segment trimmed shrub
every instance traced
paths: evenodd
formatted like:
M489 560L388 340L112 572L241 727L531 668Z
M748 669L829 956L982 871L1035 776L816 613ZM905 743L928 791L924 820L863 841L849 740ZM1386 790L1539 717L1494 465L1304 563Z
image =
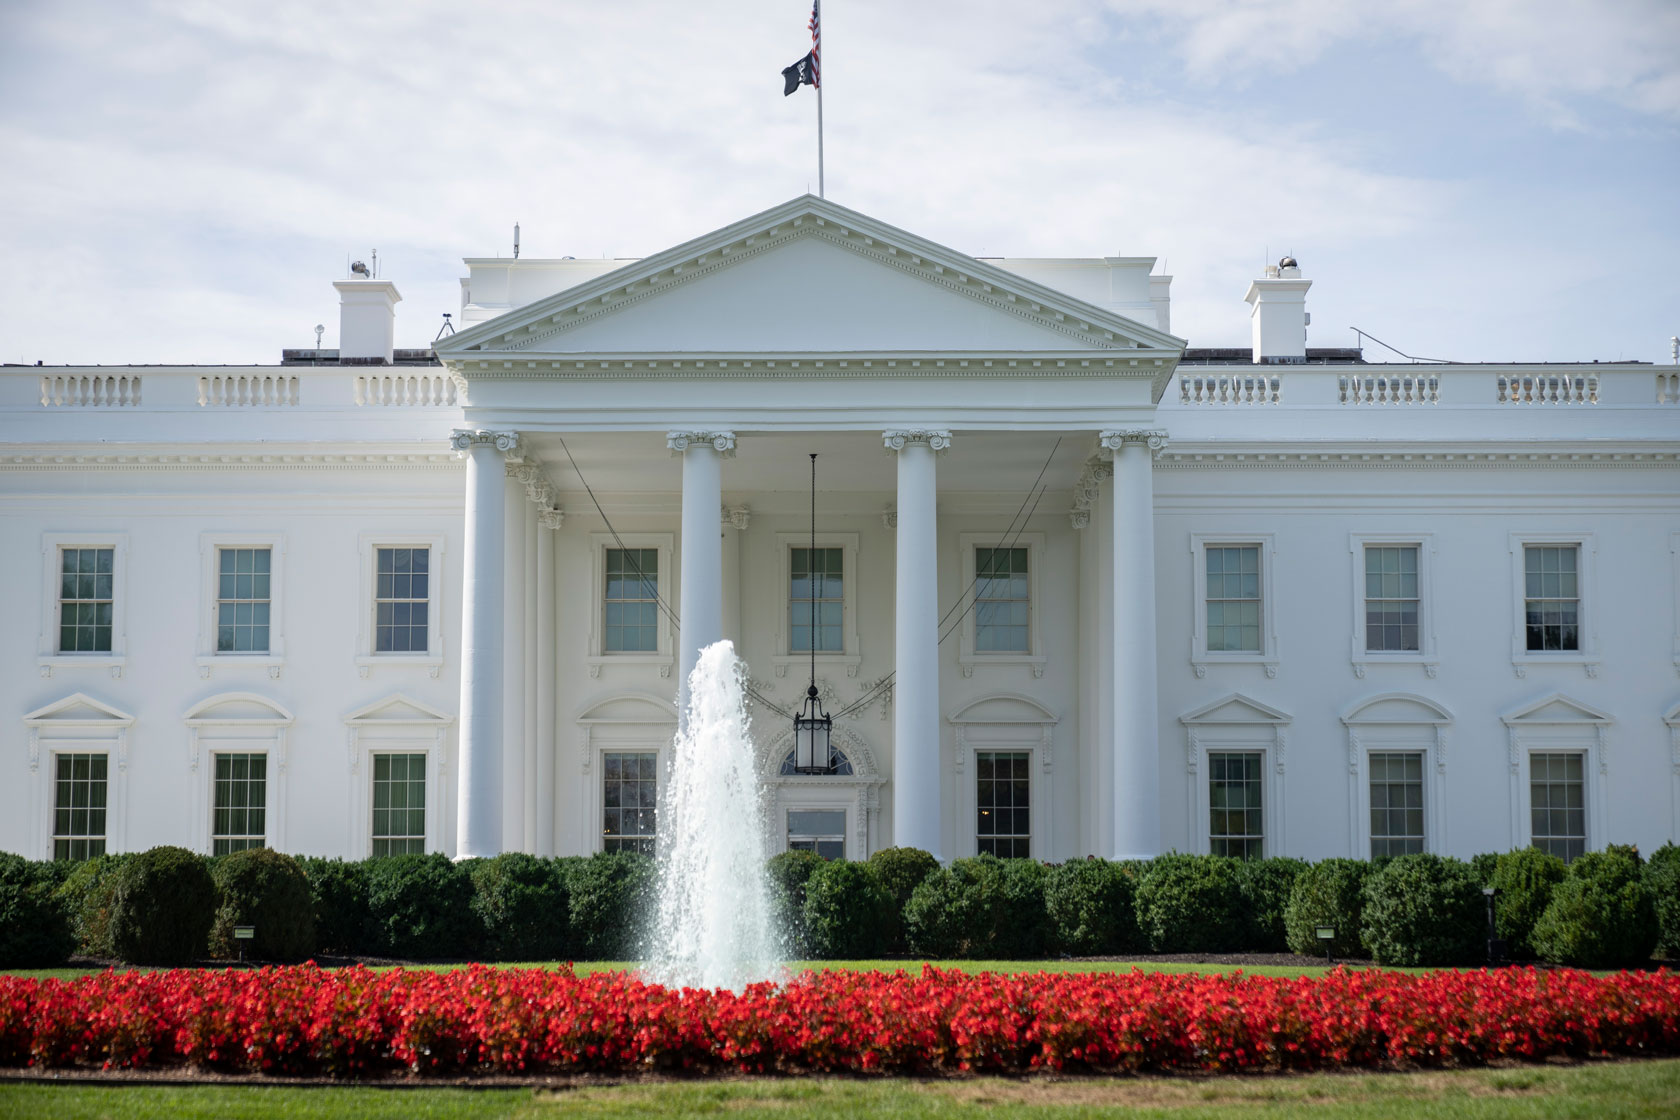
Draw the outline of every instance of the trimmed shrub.
M109 911L109 938L115 955L125 962L141 964L174 965L190 963L204 956L217 905L217 892L202 856L179 847L159 846L134 856L117 870Z
M572 948L580 960L626 960L634 958L640 949L639 940L654 884L654 861L638 851L601 852L569 864L566 883L570 898Z
M813 952L805 921L806 890L809 879L824 862L816 853L805 850L789 850L776 855L767 860L766 873L771 919L780 934L785 953L792 958L807 959Z
M564 869L553 861L515 851L472 863L469 874L473 885L472 909L484 929L484 957L500 961L545 961L566 959L568 953L570 896L564 881Z
M373 925L369 904L367 866L363 863L317 857L299 857L298 861L305 874L309 886L311 910L315 925L317 949L319 953L360 956L377 955L378 934Z
M1288 950L1285 914L1296 879L1308 866L1303 860L1284 857L1239 861L1237 871L1248 918L1248 927L1244 947L1254 952L1284 952Z
M1362 933L1374 959L1382 965L1435 966L1471 963L1485 956L1485 902L1481 886L1469 863L1428 853L1399 856L1374 872L1366 883Z
M458 958L472 951L480 927L471 909L473 888L468 865L456 863L443 853L410 853L372 859L366 862L369 912L378 954L405 959Z
M1333 857L1308 866L1296 877L1285 911L1286 942L1290 951L1304 955L1323 955L1327 947L1316 938L1316 928L1322 925L1335 927L1336 936L1329 944L1329 952L1344 959L1362 957L1369 953L1362 939L1365 882L1371 873L1370 865L1360 860Z
M1680 848L1672 843L1666 843L1654 852L1644 867L1644 878L1652 897L1659 928L1658 950L1667 959L1680 958Z
M903 911L914 889L930 874L939 867L938 861L929 852L911 847L893 847L876 850L869 858L868 865L889 896L890 908L887 932L887 947L889 951L901 952L905 949Z
M955 860L949 868L939 868L914 889L904 912L906 939L911 952L920 957L973 959L989 956L1003 904L1003 862L990 855Z
M803 921L805 938L811 955L819 959L866 959L879 955L884 945L892 900L866 863L841 860L821 862L804 883Z
M1138 927L1150 951L1171 953L1226 952L1242 949L1248 929L1248 916L1238 875L1237 860L1224 856L1172 854L1155 858L1137 886L1135 905Z
M1535 951L1545 961L1585 968L1633 967L1648 962L1659 938L1656 910L1635 848L1613 845L1601 852L1587 852L1569 864L1565 880L1554 888L1550 904L1536 923L1531 939Z
M1140 944L1135 911L1134 882L1116 862L1094 858L1066 862L1047 871L1044 888L1046 910L1052 949L1073 956L1113 955L1133 950Z
M255 960L290 961L303 959L315 952L315 925L309 881L295 858L264 848L234 852L216 861L210 873L219 899L210 934L210 954L227 959L240 956L240 943L233 938L233 927L243 925L253 926L254 939L244 943L245 954Z
M1491 879L1485 885L1493 887L1499 892L1495 900L1495 925L1497 936L1505 941L1508 955L1513 959L1526 960L1535 957L1531 939L1535 925L1550 903L1555 887L1566 877L1566 867L1561 859L1536 847L1511 850L1499 856Z
M1002 859L1001 905L995 916L988 956L1015 960L1043 958L1050 942L1050 926L1046 904L1046 885L1049 868L1044 864L1028 858Z
M0 853L0 968L32 968L58 966L67 961L77 945L63 901L55 893L57 876L49 870L54 865L33 863L13 854Z
M1480 853L1473 856L1469 861L1473 874L1480 885L1485 887L1493 884L1493 880L1501 854L1497 853Z

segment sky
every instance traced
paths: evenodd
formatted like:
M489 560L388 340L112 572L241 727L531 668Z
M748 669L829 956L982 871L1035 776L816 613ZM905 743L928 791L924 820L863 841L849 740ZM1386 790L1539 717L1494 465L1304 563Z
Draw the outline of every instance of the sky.
M1309 346L1352 346L1355 326L1410 354L1464 361L1669 360L1669 336L1680 333L1680 0L830 0L823 11L827 197L962 252L985 256L1156 256L1173 280L1172 330L1195 346L1247 346L1246 283L1287 252L1311 279ZM400 293L397 346L425 346L460 300L461 257L509 255L516 220L525 257L644 256L816 189L814 91L782 97L780 71L809 49L807 0L474 0L0 0L0 361L32 363L275 363L282 348L337 343L336 279L374 251Z

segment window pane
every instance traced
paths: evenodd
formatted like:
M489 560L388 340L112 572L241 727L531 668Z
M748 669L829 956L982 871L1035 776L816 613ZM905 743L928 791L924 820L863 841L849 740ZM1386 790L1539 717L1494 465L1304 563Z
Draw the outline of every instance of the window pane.
M606 553L605 610L603 630L603 647L606 652L657 652L657 589L658 549L608 549Z
M975 549L975 651L989 653L1030 653L1030 587L1028 579L1029 549L1024 547L981 547Z
M844 550L840 548L797 548L790 549L789 611L790 633L789 652L812 652L844 653L843 625L844 595Z
M266 754L219 754L214 755L214 803L212 809L212 829L213 851L219 854L265 845Z
M422 753L382 753L373 755L373 810L371 827L374 854L383 848L387 854L425 851L425 769L426 755Z
M604 756L603 777L603 844L605 851L636 850L652 854L655 840L657 808L657 755L651 752L609 752Z
M1559 546L1524 546L1525 583L1525 644L1528 651L1579 651L1579 630L1578 545Z
M1423 819L1422 752L1382 752L1369 755L1371 822L1371 848L1373 858L1422 852L1424 848Z
M998 855L1002 858L1027 858L1030 852L1030 752L978 751L976 755L976 816L977 850ZM994 553L1008 554L1017 550L996 549Z
M1261 618L1259 559L1259 545L1246 546L1208 546L1203 554L1206 571L1206 645L1209 652L1262 652L1260 624Z
M429 649L429 617L428 580L424 574L429 564L429 548L381 548L376 550L375 625L375 652L394 653L426 653ZM261 636L266 646L267 636L265 631Z
M1567 861L1585 852L1586 833L1584 803L1584 756L1579 752L1548 752L1530 754L1531 843L1536 847L1554 854Z
M55 859L79 860L103 853L106 823L107 783L107 756L102 753L58 754L54 770L53 848Z
M1263 756L1260 752L1210 752L1208 759L1210 823L1210 849L1213 853L1243 858L1260 858L1263 854L1262 770Z

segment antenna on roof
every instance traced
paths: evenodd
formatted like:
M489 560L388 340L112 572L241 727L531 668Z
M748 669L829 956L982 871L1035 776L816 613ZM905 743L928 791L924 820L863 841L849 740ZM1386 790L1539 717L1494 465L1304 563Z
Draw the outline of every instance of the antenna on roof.
M379 266L377 249L373 249L371 254L372 258L372 274L373 278L377 279L379 274Z
M445 335L446 332L451 335L456 332L451 320L451 313L445 312L442 313L443 323L434 339L434 343Z
M313 330L316 336L316 350L319 351L321 347L322 339L324 332L324 325L318 323Z
M516 261L520 254L520 227L517 220L513 228L513 257Z

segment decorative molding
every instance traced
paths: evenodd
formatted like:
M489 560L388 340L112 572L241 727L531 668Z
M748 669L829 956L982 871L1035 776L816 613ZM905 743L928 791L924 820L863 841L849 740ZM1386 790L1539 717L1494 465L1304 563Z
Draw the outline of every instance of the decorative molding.
M882 432L884 449L890 452L901 452L909 445L924 444L937 454L948 450L952 442L952 435L949 430L939 429L889 429Z
M702 446L708 444L719 454L724 457L732 457L735 451L736 434L732 431L675 430L667 432L667 446L675 456L684 453L692 446Z
M898 521L898 515L895 507L890 506L881 512L881 517L883 528L891 531L896 530Z
M493 447L504 455L516 460L519 454L520 436L517 431L498 431L483 429L453 429L450 438L450 444L458 456L464 457L472 448L488 446Z
M738 531L743 532L748 530L752 513L750 506L744 505L725 507L723 513L730 525Z
M1099 454L1106 453L1107 459L1117 455L1126 443L1138 443L1147 446L1153 459L1159 459L1168 444L1168 434L1164 429L1141 428L1108 430L1102 431L1099 435Z
M35 471L105 471L120 469L125 472L163 470L219 471L231 467L285 469L341 469L360 468L409 471L421 467L459 469L459 456L452 452L428 453L367 453L267 452L261 453L216 451L207 453L179 454L40 453L0 456L0 470Z

